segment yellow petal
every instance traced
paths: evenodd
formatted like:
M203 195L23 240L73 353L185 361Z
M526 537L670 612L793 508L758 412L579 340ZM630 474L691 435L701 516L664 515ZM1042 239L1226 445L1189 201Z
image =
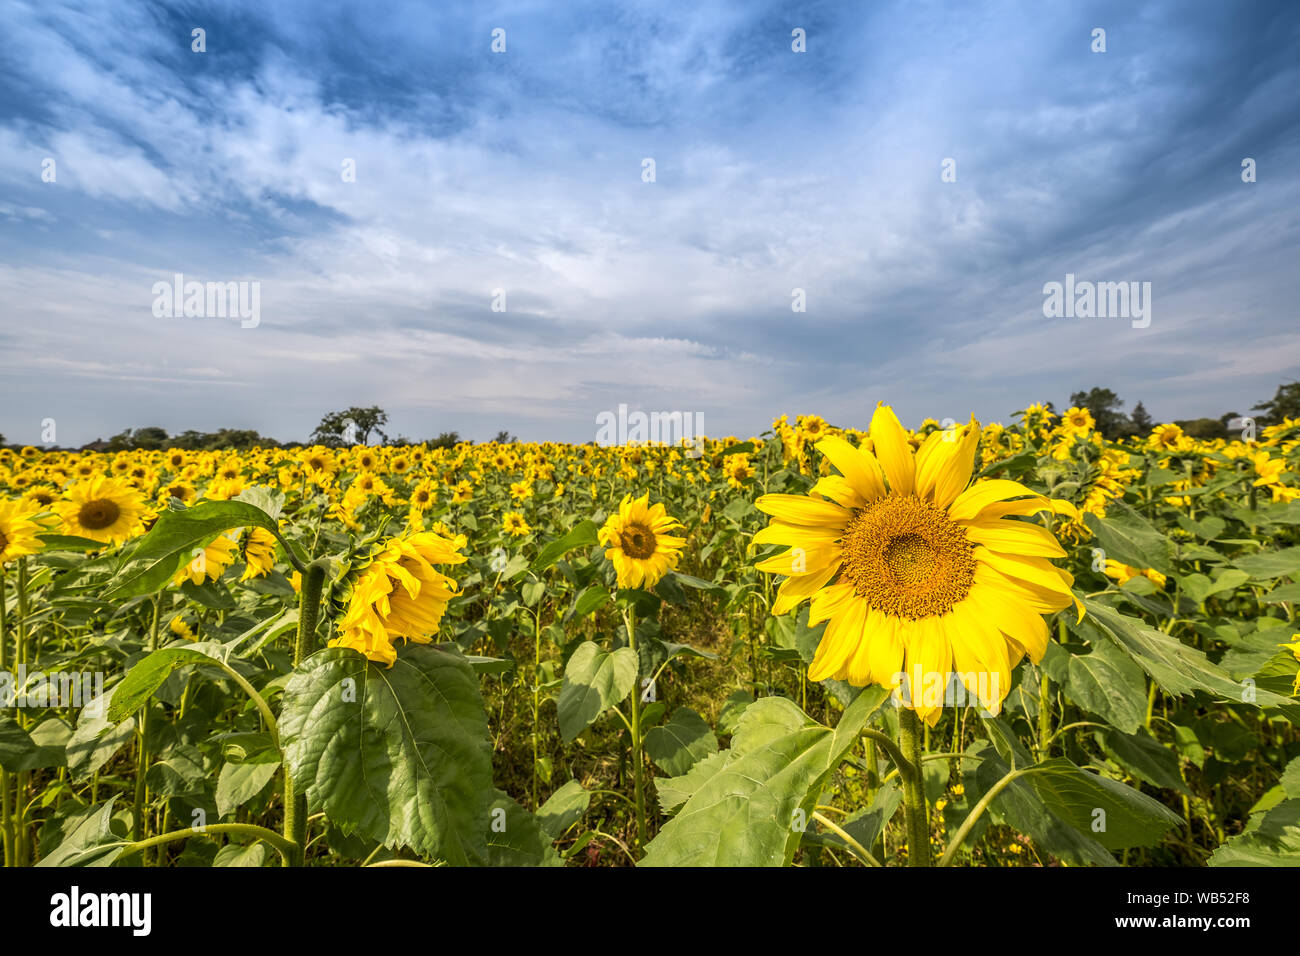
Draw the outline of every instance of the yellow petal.
M875 451L889 484L890 492L903 495L912 494L915 488L916 469L914 456L906 434L890 406L880 404L874 412L870 428L870 434Z

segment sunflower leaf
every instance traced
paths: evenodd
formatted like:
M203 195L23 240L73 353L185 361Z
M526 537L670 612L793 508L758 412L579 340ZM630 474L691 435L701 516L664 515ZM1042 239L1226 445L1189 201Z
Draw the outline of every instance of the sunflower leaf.
M495 798L491 778L491 739L476 676L454 644L405 646L391 668L380 667L352 649L332 648L317 652L300 665L286 685L279 727L288 768L313 810L322 810L331 822L392 847L405 846L458 866L485 858L488 849L489 807Z
M206 501L181 511L164 510L148 533L138 543L127 562L112 580L104 599L110 601L156 592L166 586L185 563L191 559L194 548L221 533L236 528L257 526L270 531L279 539L280 533L275 521L257 506L240 501Z

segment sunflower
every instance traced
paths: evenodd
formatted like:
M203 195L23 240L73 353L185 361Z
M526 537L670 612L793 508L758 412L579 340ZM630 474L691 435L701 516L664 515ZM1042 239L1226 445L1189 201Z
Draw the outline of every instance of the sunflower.
M1300 662L1300 633L1292 635L1291 642L1287 644L1280 644L1279 646L1284 648L1290 650L1298 662ZM1292 692L1293 696L1300 695L1300 672L1298 672L1295 679Z
M197 635L193 629L187 624L182 615L178 615L172 618L168 626L171 633L183 639L190 641L197 641Z
M240 580L240 582L268 574L274 565L277 538L269 531L260 527L253 527L248 530L242 541L243 558L247 566Z
M237 557L237 543L224 535L219 535L204 547L201 553L195 553L192 560L182 567L175 576L172 583L178 586L187 580L198 586L206 580L217 580Z
M41 548L41 541L35 536L42 528L31 520L37 511L22 501L0 501L0 566L15 558L39 552Z
M839 679L860 687L875 683L896 689L906 681L906 704L931 725L937 723L952 671L991 713L997 713L1010 687L1011 669L1027 654L1037 663L1046 651L1049 632L1043 616L1070 606L1072 577L1049 561L1066 555L1052 534L1039 524L1019 519L1042 512L1072 513L1069 503L1052 501L1011 480L983 480L969 485L981 430L973 418L959 441L945 441L943 432L932 433L915 453L891 407L880 405L869 429L875 454L830 436L815 446L840 473L821 478L808 496L771 494L760 497L755 505L774 519L754 537L754 543L788 545L786 551L758 563L760 571L785 575L772 610L780 616L811 597L810 625L830 621L807 673L810 680Z
M428 644L439 627L448 602L458 591L455 581L434 568L434 564L459 564L467 559L456 550L461 542L430 532L418 532L393 539L356 578L346 612L338 623L339 636L329 642L329 646L350 648L377 662L390 666L397 660L394 640L399 638Z
M67 489L64 500L55 504L54 509L60 516L67 533L106 543L120 544L142 532L146 511L143 497L139 491L120 479L101 477L94 477Z
M607 546L605 556L613 562L619 587L652 587L671 569L676 567L685 538L666 533L682 527L679 521L667 515L663 503L648 504L648 492L636 500L628 493L622 500L618 512L610 515L598 535L599 542Z
M1121 585L1136 577L1146 577L1158 588L1163 588L1167 580L1163 574L1153 569L1144 569L1126 565L1108 557L1105 561L1104 574L1113 579Z
M509 512L504 515L503 521L502 530L514 536L522 536L530 533L531 529L522 515L518 512Z

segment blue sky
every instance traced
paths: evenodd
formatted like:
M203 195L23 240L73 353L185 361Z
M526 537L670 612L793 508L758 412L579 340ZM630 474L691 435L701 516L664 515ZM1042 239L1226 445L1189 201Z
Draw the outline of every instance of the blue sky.
M0 3L0 431L10 441L39 442L42 419L54 418L60 444L78 444L131 427L252 428L284 440L305 438L324 411L356 404L386 407L392 433L423 439L451 429L482 440L504 427L525 439L594 440L598 413L618 407L699 412L710 435L758 433L778 414L819 413L838 424L863 426L882 399L912 425L924 417L1007 421L1012 410L1102 384L1164 421L1245 410L1300 374L1300 7L1293 2L1045 3L395 3ZM1070 273L1082 280L1152 282L1152 322L1043 317L1043 286ZM260 282L260 325L219 318L155 318L152 285L179 272L193 280ZM1242 158L1257 161L1257 182L1242 183ZM206 53L191 51L193 28L206 30ZM792 52L792 29L805 29L807 52ZM805 289L807 311L791 311L792 289ZM506 289L506 312L491 311L493 289ZM944 159L956 160L956 182L940 181ZM654 158L656 182L642 182L642 159ZM1106 30L1106 53L1091 52L1096 27ZM493 29L505 29L506 52L491 51ZM44 159L55 159L56 181L41 181ZM345 158L356 161L355 183L340 176Z

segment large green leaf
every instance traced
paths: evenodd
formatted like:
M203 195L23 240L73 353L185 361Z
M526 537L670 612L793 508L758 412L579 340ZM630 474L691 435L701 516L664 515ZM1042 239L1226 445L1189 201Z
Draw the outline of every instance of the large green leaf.
M1093 533L1107 557L1136 568L1145 569L1151 568L1172 575L1174 547L1173 542L1138 513L1122 502L1111 502L1103 519L1091 513L1083 515L1085 522Z
M569 781L551 795L537 811L536 815L539 825L551 840L556 840L570 827L584 816L590 804L591 795L578 780L574 779Z
M191 508L162 511L154 525L133 550L127 563L109 583L109 589L103 598L111 602L134 596L152 593L166 586L185 563L192 560L194 549L222 532L244 527L261 527L281 538L276 521L255 505L239 501L203 501Z
M564 679L557 705L561 734L565 743L569 743L607 709L625 699L635 686L638 672L638 655L628 646L611 652L588 640L577 648L565 667Z
M864 690L844 712L835 730L816 722L785 697L765 697L748 706L738 723L730 749L698 762L686 776L669 782L690 790L679 811L647 846L642 866L787 866L794 857L819 791L860 734L865 723L890 695L883 687Z
M491 866L562 867L564 862L552 845L552 837L542 829L539 820L502 791L496 791L488 815L486 864Z
M1275 866L1300 867L1300 799L1287 799L1263 813L1253 815L1246 831L1232 838L1216 850L1207 863L1211 866Z
M491 777L491 744L486 716L473 671L455 645L407 645L387 670L348 648L323 649L304 662L286 684L279 726L288 766L296 785L306 791L310 806L344 829L355 829L389 847L403 845L453 864L465 864L485 856L488 809L494 798Z

